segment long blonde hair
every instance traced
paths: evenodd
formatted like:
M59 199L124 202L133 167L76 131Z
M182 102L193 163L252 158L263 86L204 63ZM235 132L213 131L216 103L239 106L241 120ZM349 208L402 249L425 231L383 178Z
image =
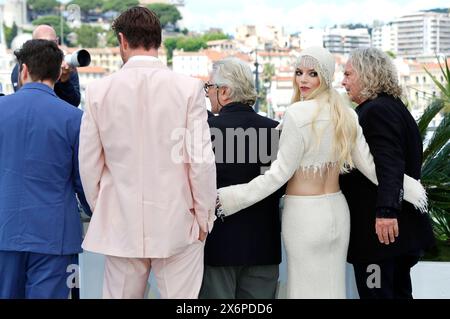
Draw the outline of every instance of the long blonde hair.
M337 162L341 173L345 173L354 167L351 154L356 142L357 132L357 124L349 104L347 100L342 96L332 87L327 85L327 81L325 81L319 62L314 58L317 64L313 68L318 73L320 84L313 92L307 96L305 100L309 100L316 99L319 106L318 110L312 120L312 128L314 133L318 139L318 144L320 144L321 134L317 134L315 127L316 120L324 105L330 104L331 117L334 129L335 142L333 146L333 151L337 158ZM293 85L294 91L292 103L301 101L301 94L294 73ZM296 65L296 69L301 63L300 59Z

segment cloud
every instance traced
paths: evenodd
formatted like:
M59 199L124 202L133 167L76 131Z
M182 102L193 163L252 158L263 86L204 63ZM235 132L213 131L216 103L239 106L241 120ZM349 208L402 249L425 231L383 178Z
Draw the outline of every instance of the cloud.
M318 0L314 1L308 0L301 3L297 1L279 1L262 0L256 1L230 0L225 2L211 1L202 1L202 5L198 0L187 0L184 12L184 23L189 29L201 31L214 27L220 27L229 33L233 33L236 27L243 24L266 25L283 25L288 32L294 32L310 27L322 27L345 23L360 23L371 24L375 19L388 22L398 17L415 11L439 7L448 7L448 0L426 0L408 0L395 1L389 0L364 0L357 2L345 0L331 2Z

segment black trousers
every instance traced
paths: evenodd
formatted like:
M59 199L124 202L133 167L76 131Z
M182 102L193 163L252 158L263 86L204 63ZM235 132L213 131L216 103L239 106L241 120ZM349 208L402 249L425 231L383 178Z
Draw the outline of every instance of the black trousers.
M358 292L361 299L413 299L412 292L412 286L410 274L411 269L419 260L419 256L407 255L385 260L381 262L367 263L357 263L353 264Z

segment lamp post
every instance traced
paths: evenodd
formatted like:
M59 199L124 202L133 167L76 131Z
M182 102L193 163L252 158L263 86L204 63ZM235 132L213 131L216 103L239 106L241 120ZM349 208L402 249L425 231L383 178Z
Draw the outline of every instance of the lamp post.
M256 113L260 112L259 111L260 104L259 97L260 90L259 83L259 72L258 53L258 49L255 49L256 58L255 61L254 66L255 64L255 83L257 95L256 103L254 108Z
M64 23L64 19L63 15L64 11L64 4L61 3L60 8L60 41L60 45L63 46L64 46L64 27L63 29Z
M265 81L263 85L264 85L265 93L267 104L267 117L274 119L272 105L271 86L271 78L269 81Z

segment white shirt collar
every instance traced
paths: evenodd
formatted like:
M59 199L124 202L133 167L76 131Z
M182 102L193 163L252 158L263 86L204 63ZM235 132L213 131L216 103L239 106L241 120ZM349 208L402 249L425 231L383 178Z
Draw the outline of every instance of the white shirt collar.
M159 61L159 59L153 56L149 56L137 55L138 56L133 56L128 59L128 61L150 61L152 62Z

